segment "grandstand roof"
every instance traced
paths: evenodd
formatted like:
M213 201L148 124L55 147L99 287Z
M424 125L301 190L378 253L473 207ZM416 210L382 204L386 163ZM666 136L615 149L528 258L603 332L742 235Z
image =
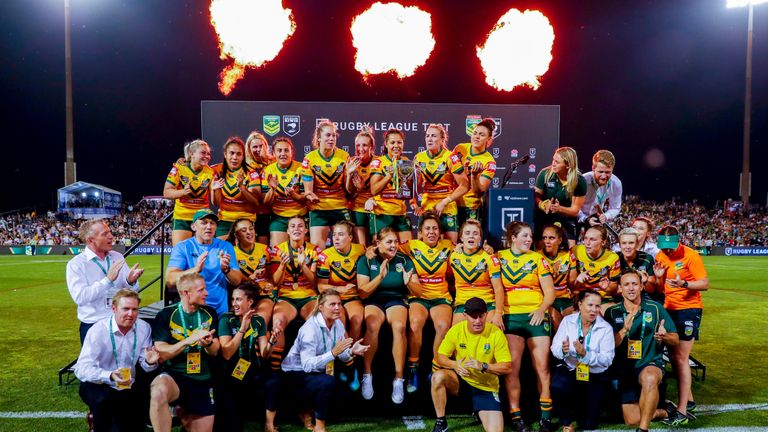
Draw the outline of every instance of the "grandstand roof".
M76 193L80 192L85 190L98 189L105 192L117 194L122 194L119 191L100 185L90 183L82 181L79 181L58 189L59 192Z

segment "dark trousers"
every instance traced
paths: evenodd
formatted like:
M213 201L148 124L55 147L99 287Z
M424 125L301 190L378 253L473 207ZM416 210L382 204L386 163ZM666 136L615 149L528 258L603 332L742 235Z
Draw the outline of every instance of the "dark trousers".
M136 431L145 429L144 415L140 415L144 410L145 405L141 400L140 392L135 389L131 389L118 391L105 384L98 384L87 382L81 382L79 392L82 399L89 407L92 412L95 432L109 432L113 430L122 431Z
M553 396L554 410L562 425L567 425L576 420L581 428L590 430L597 429L601 404L608 382L608 373L590 373L588 382L576 380L575 370L570 372L564 365L558 365L554 371L551 386L551 391Z
M95 323L85 323L81 322L79 327L79 331L81 346L83 345L84 341L85 338L88 331L94 324Z
M260 405L254 402L259 398L264 382L263 376L255 374L248 374L242 381L230 376L222 375L214 388L216 416L214 426L214 431L243 431L246 420L254 417L255 407Z
M334 377L323 373L308 373L296 371L294 372L278 372L269 377L265 386L266 398L265 403L267 410L277 411L277 395L282 390L286 391L280 397L291 397L291 400L307 401L313 406L315 413L315 418L319 420L327 420L331 410L331 405L336 389L337 384ZM292 394L287 395L288 391Z

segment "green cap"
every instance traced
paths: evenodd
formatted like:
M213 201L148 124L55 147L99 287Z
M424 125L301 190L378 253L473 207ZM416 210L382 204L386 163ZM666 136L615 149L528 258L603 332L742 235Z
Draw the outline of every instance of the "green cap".
M192 223L194 223L201 219L205 218L209 218L214 220L214 221L218 222L218 218L216 213L213 211L209 209L201 209L203 210L198 210L194 215L192 221Z
M675 234L676 235L659 235L658 238L658 244L657 244L660 249L677 249L679 245L679 235Z

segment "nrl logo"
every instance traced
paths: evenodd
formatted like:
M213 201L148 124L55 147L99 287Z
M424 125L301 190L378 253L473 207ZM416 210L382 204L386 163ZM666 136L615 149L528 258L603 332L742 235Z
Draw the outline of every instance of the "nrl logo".
M280 122L280 116L274 115L264 115L263 118L263 129L265 133L271 136L274 136L280 132L281 123Z

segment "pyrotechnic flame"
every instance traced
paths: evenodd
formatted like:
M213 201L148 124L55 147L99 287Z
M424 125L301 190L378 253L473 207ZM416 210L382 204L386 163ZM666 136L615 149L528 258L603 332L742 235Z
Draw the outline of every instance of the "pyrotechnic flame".
M400 79L413 75L416 69L424 64L434 49L435 41L431 29L431 15L415 6L405 7L397 3L379 3L374 4L370 8L354 18L350 28L356 53L355 58L355 68L366 78L371 74L395 73Z
M283 9L282 0L212 0L210 7L210 20L218 36L221 59L232 58L235 62L220 73L219 91L226 96L232 91L237 81L243 77L247 68L258 68L273 60L279 53L287 39L291 37L297 27L290 9Z
M552 48L554 40L554 30L549 21L541 12L528 10L522 13L518 10L513 8L500 18L482 45L477 47L477 54L486 77L486 83L499 90L512 91L516 86L526 85L535 90L540 87L540 79L547 71L552 58Z

